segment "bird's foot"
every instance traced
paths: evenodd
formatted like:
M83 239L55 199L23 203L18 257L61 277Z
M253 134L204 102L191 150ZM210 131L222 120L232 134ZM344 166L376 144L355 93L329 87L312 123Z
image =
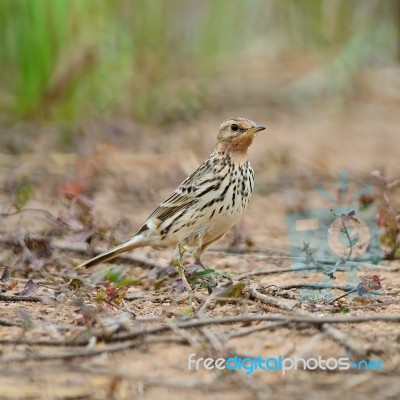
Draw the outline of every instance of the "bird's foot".
M207 262L206 264L198 254L195 259L195 263L192 265L196 265L202 268L203 270L211 268L207 265Z
M195 273L198 272L202 271L205 269L204 266L199 264L200 263L195 262L194 263L190 265L185 268L187 274L190 276Z

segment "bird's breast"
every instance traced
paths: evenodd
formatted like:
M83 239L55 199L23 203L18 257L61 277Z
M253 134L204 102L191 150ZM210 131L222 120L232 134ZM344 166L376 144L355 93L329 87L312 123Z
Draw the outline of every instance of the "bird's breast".
M231 165L222 171L225 175L221 175L219 188L215 190L210 190L199 202L196 208L200 211L197 229L204 229L205 241L209 242L221 236L237 222L247 208L254 186L254 173L249 163L242 165Z

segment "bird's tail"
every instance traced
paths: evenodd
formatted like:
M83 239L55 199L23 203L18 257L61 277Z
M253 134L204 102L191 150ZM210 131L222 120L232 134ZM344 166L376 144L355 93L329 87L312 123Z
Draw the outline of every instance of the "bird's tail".
M119 255L127 251L133 250L133 249L151 244L151 240L145 238L141 235L137 235L125 242L109 250L104 252L85 262L81 264L76 268L84 267L85 268L91 267L100 263L109 261L115 258Z

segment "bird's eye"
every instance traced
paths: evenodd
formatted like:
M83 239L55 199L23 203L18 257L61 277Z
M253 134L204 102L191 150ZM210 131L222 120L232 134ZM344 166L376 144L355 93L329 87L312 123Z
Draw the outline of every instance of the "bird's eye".
M240 127L236 124L232 124L231 126L231 130L233 131L237 131L239 128Z

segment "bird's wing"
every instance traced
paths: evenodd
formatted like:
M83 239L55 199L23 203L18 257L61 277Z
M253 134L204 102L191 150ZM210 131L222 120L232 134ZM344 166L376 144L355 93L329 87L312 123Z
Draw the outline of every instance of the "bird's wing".
M181 210L188 207L193 204L196 200L192 195L179 193L176 189L167 199L156 208L147 220L156 219L162 222L169 218Z
M149 228L148 222L157 220L163 222L172 217L180 211L193 205L200 201L202 194L205 191L215 183L216 179L212 163L209 160L204 163L191 175L177 187L174 192L156 208L146 221L138 233L141 233Z

